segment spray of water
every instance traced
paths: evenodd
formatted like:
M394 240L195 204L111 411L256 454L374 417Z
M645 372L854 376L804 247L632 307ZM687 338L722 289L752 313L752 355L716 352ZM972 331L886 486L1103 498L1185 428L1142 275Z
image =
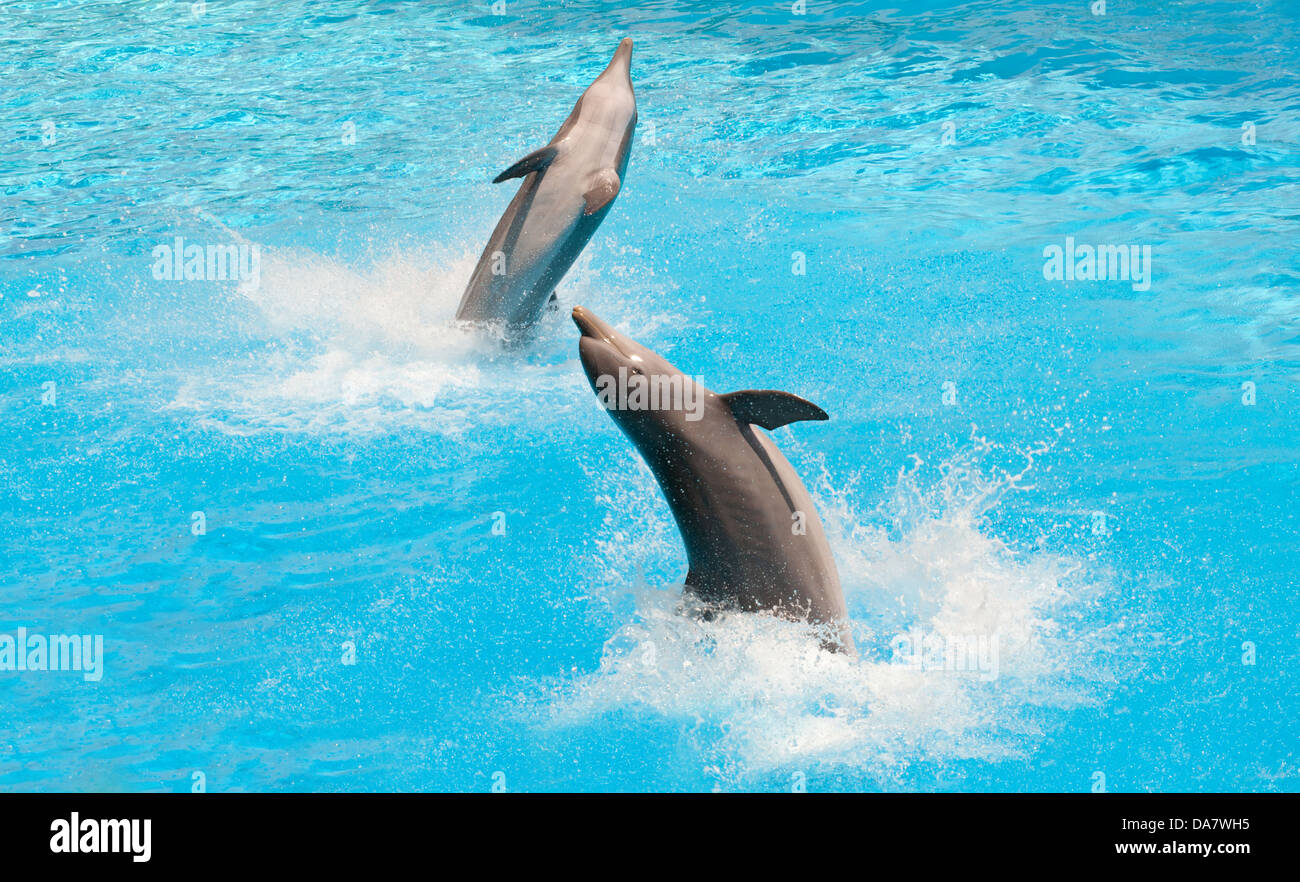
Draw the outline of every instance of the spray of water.
M1113 590L1113 575L1084 559L1035 547L1019 549L991 534L985 518L1024 482L1040 449L1024 453L1025 467L1014 474L986 466L995 451L989 442L975 439L966 451L931 468L918 461L903 470L884 501L873 500L854 477L836 482L813 462L811 486L839 564L859 651L857 658L822 651L809 627L768 616L739 614L706 623L679 613L680 582L653 589L639 576L628 589L627 573L680 565L679 539L647 468L630 462L625 472L638 477L599 501L611 512L598 550L613 594L631 594L631 620L608 640L598 669L545 688L547 726L561 731L631 711L675 722L694 749L708 757L719 788L747 787L778 770L845 770L874 779L884 789L915 778L916 767L1020 757L1072 708L1101 701L1119 676L1108 651L1126 636L1100 603ZM949 646L973 650L969 655L944 654ZM911 652L919 646L940 647L938 652Z
M454 321L455 308L479 254L469 242L442 248L390 248L361 265L302 249L261 248L260 284L231 286L230 296L251 306L268 349L184 380L171 405L200 415L202 420L232 434L263 431L326 432L373 435L408 426L441 436L458 436L477 426L545 421L551 416L562 420L570 404L584 398L585 381L573 365L576 356L575 335L562 305L548 313L525 348L502 348L499 329L470 328ZM628 294L620 282L594 278L586 255L567 276L563 288L563 303L615 304ZM670 319L654 314L639 318L635 333L650 333Z

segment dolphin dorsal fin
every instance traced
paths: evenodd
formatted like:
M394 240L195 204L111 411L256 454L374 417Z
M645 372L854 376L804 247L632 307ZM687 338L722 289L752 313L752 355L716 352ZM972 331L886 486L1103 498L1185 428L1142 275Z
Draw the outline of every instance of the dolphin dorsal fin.
M555 158L559 149L551 144L527 155L494 178L493 183L499 183L514 178L521 177L546 168Z
M828 414L818 406L804 399L787 392L774 390L742 390L720 396L728 405L734 417L742 424L753 424L772 430L796 421L829 419Z

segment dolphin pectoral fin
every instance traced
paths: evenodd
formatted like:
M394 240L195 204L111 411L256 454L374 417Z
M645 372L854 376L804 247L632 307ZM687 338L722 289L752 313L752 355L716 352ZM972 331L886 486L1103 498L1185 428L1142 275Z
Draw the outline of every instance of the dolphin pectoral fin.
M511 166L493 179L493 183L499 183L514 178L521 177L546 168L556 157L558 150L555 146L549 145L529 154Z
M621 181L617 172L612 168L604 168L594 174L590 182L590 188L584 193L585 205L584 214L590 216L606 206L618 195L621 188Z
M772 390L744 390L726 394L720 397L728 404L734 417L742 424L753 424L772 430L796 421L829 419L828 414L818 406L806 400L787 392Z

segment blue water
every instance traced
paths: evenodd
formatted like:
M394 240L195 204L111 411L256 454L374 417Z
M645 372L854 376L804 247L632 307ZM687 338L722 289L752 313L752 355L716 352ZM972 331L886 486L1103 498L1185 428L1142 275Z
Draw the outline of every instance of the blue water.
M0 29L0 181L5 236L0 241L0 631L103 635L103 679L67 672L0 672L0 788L189 791L199 771L208 790L947 790L1300 790L1297 689L1300 450L1300 5L1293 2L1108 2L938 2L809 2L803 17L784 3L510 1L503 16L483 2L210 2L200 12L176 2L7 3ZM833 417L773 433L816 498L838 561L860 657L821 654L799 625L751 615L704 624L675 614L685 556L658 487L586 386L567 309L581 302L717 390L780 387L814 400ZM531 344L514 353L447 325L485 238L514 190L489 178L548 139L623 36L632 35L640 125L623 191ZM1151 283L1045 280L1043 249L1070 236L1082 243L1150 245ZM175 239L259 248L258 282L157 280L153 249ZM998 677L900 664L891 640L905 631L997 637Z

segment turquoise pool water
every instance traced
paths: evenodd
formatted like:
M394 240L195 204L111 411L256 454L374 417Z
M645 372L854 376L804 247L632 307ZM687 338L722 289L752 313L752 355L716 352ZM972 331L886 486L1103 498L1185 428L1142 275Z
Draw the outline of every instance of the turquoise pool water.
M1050 2L810 2L801 16L788 3L592 2L215 2L7 3L2 28L0 311L0 632L102 636L102 678L69 671L0 671L0 787L11 790L473 790L1296 790L1300 440L1300 123L1300 6L1290 2ZM773 433L816 497L839 564L860 657L820 654L799 626L750 615L704 625L674 613L686 560L659 489L587 387L567 309L581 302L719 391L779 387L815 400L832 418ZM447 325L482 245L514 189L490 177L546 141L623 36L632 35L640 123L625 187L532 344L511 353ZM900 634L996 640L996 672L909 664L896 652ZM257 278L172 281L156 255L176 241L237 249ZM1137 246L1128 280L1051 279L1050 246Z

